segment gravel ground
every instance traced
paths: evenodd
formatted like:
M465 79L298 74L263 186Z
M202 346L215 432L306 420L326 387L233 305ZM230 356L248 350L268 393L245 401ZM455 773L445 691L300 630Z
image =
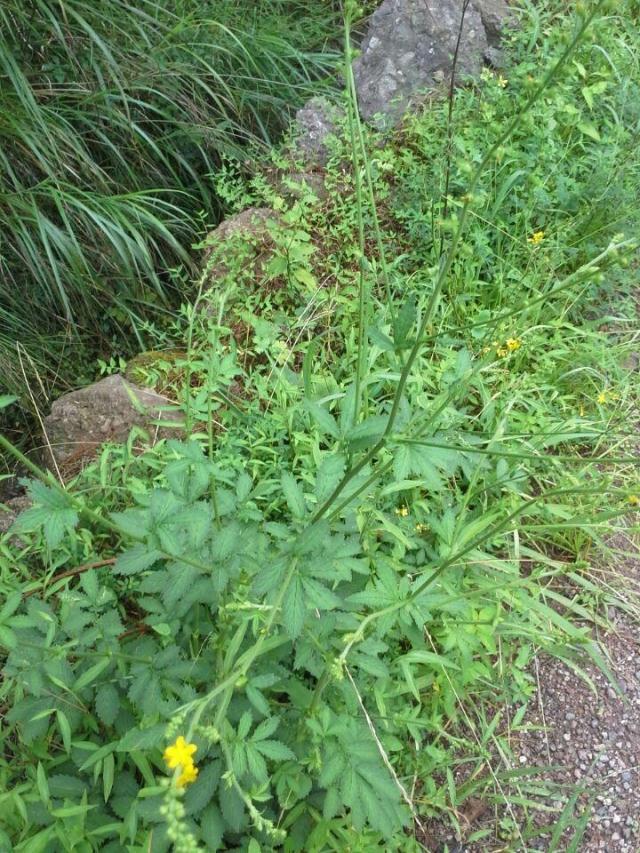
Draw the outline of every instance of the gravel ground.
M466 835L483 828L491 828L491 834L472 845L452 840L450 831L436 825L430 827L426 847L431 853L507 853L511 851L544 851L582 853L640 853L640 637L639 620L625 608L608 607L609 631L596 636L609 658L610 667L619 688L618 693L603 673L592 664L583 668L592 680L596 693L578 676L559 660L545 657L536 661L535 674L539 687L537 696L531 703L519 734L510 739L515 765L540 769L529 781L541 783L554 792L553 797L530 796L543 806L554 806L552 811L528 809L528 821L523 809L477 803L471 804L472 820ZM599 572L602 584L616 588L632 610L640 600L640 560L628 555L640 552L639 546L623 534L608 543L620 555L615 569ZM551 837L563 805L578 788L582 788L566 833L558 843L551 845ZM585 815L586 825L575 847L571 845L581 815ZM515 826L500 830L500 821L508 817ZM497 772L509 768L497 761L493 768ZM512 798L522 793L513 788L506 790Z

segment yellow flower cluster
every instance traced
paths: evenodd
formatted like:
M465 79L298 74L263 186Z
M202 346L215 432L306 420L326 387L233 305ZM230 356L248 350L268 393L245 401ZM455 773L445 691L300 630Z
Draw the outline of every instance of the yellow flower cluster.
M540 230L533 233L531 237L528 238L528 242L534 245L539 245L543 240L545 235L544 231Z
M605 389L599 393L596 399L599 405L605 405L613 400L617 399L618 396L614 391Z
M177 780L178 787L184 787L188 784L195 782L198 775L198 769L194 764L193 756L197 749L196 745L191 743L186 742L184 736L179 736L174 743L165 749L163 757L169 769L181 768L181 772Z
M498 344L500 343L494 340L493 345L496 349L496 355L501 358L505 357L510 353L514 352L520 348L522 344L520 339L508 338L504 345Z
M396 515L397 515L404 518L408 516L409 514L409 509L405 506L401 506L403 507L396 508L395 511Z

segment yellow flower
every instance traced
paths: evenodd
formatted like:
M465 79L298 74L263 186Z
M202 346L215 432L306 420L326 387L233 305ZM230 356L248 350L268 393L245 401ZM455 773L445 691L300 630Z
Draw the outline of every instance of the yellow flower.
M199 772L197 767L191 762L184 766L183 770L177 781L177 786L181 788L196 781Z
M427 532L429 528L427 524L422 523L418 523L415 527L416 532L417 532L421 534Z
M196 744L186 743L184 736L179 736L173 745L168 746L165 750L163 756L165 761L170 769L174 769L180 766L185 769L193 765L193 756L197 749Z
M409 511L407 507L405 506L403 506L395 509L395 514L401 517L406 517L409 515Z
M543 240L545 235L543 230L534 232L532 236L528 238L528 242L534 245L539 245Z
M509 351L515 351L521 347L521 340L511 338L506 341L506 345Z
M632 494L628 496L628 502L633 506L640 506L640 496L633 494Z
M500 74L497 79L497 82L498 86L504 89L508 84L508 80Z
M607 403L607 392L605 391L601 391L597 398L597 403L603 405Z
M508 353L508 349L504 347L500 347L496 349L496 355L501 358L502 358L506 357Z

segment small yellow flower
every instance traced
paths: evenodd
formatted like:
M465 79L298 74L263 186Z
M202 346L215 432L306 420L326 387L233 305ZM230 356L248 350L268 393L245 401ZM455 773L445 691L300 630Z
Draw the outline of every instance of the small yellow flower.
M503 358L507 356L509 351L506 347L500 347L496 349L496 354L498 357Z
M181 774L177 780L177 786L181 788L196 781L199 770L192 762L184 766Z
M427 524L422 523L418 523L415 527L416 532L420 534L427 532L429 528Z
M401 506L403 507L396 508L395 511L396 515L400 516L401 517L406 517L409 515L409 511L407 507L405 506Z
M602 405L606 404L608 399L606 391L601 391L603 392L600 392L597 398L597 403L601 405Z
M174 743L166 748L163 756L165 761L170 769L174 769L180 766L186 768L193 765L193 756L197 749L196 744L186 743L184 736L179 736Z
M497 83L500 88L506 88L508 84L508 80L500 74L497 79Z
M521 343L520 339L515 339L511 338L506 341L506 345L509 351L513 352L521 347Z
M539 245L543 241L545 234L543 230L538 231L534 232L532 236L528 238L528 242L534 245Z
M640 496L633 494L632 494L628 496L628 502L633 506L640 506Z

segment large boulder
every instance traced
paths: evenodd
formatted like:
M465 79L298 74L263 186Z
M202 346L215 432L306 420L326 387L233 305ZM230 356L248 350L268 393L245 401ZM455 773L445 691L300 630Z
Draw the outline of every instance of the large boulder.
M450 80L462 16L463 0L385 0L371 18L360 56L353 65L361 115L382 128L395 124L406 111L412 100L426 91L435 89ZM466 9L458 50L456 65L456 80L479 74L486 56L497 38L508 8L502 0L472 0Z
M270 207L251 207L226 219L211 232L207 236L204 243L204 257L207 267L207 279L211 284L231 272L250 273L252 277L259 279L263 276L265 264L272 255L275 247L272 233L280 221L280 215Z
M324 167L327 163L331 154L330 140L336 133L340 122L344 116L344 112L325 98L319 97L314 97L306 103L304 107L297 111L294 132L294 150L297 158L310 168Z
M153 441L168 435L175 435L182 422L182 414L171 407L171 401L149 389L140 388L128 382L116 373L89 386L62 396L53 403L51 412L44 420L46 448L44 463L50 468L55 469L66 479L76 473L93 458L105 442L125 442L134 426L145 428ZM159 427L157 421L172 422L175 426Z

